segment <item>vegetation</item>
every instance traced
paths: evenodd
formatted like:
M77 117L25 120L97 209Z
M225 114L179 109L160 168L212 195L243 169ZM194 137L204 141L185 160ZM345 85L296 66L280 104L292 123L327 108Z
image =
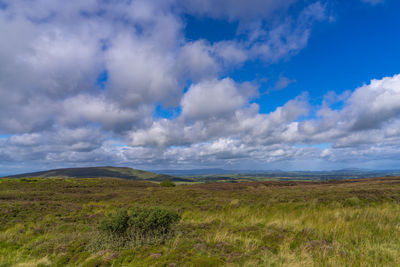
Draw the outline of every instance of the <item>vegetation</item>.
M173 182L169 180L166 180L162 182L161 181L160 186L165 187L174 187L176 186L174 182L173 184Z
M50 177L71 178L105 178L103 177L112 178L120 178L132 180L140 180L163 181L169 179L169 180L184 181L188 181L187 179L181 178L177 178L167 175L146 171L134 169L126 167L115 167L107 166L105 167L93 167L71 168L67 168L44 171L39 172L29 173L22 174L9 176L11 178L35 177L46 178Z
M0 179L0 266L233 266L400 266L400 177L387 178L318 182L275 181L265 182L214 183L162 187L156 183L116 179L25 178L21 179ZM129 232L145 235L143 239L129 239L127 243L118 237Z
M326 171L282 171L278 170L274 171L244 171L240 173L229 171L225 171L226 173L215 174L211 173L207 174L195 174L197 175L189 174L190 170L186 173L175 173L171 171L166 173L172 175L177 175L182 179L205 182L230 182L253 181L291 181L295 180L304 181L318 181L337 180L352 179L365 178L399 176L400 172L399 170L384 170L380 171L356 169L344 169L346 170ZM223 173L223 170L219 171Z
M108 214L100 223L99 229L101 232L98 236L102 237L97 240L97 246L100 246L104 248L113 248L117 249L133 247L144 244L162 243L168 238L173 231L173 228L180 219L179 214L170 210L158 208L135 207L128 210L126 209L121 209Z

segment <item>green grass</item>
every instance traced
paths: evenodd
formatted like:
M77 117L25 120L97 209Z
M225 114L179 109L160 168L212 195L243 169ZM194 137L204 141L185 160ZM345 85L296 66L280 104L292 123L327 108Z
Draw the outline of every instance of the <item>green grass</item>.
M243 266L400 266L400 178L370 179L351 181L313 182L254 182L181 185L174 187L162 187L155 183L114 179L72 179L25 178L21 179L0 179L0 266ZM130 247L105 248L99 245L101 238L99 225L106 215L115 210L134 207L158 207L176 211L180 214L181 220L172 234L162 242L149 242Z

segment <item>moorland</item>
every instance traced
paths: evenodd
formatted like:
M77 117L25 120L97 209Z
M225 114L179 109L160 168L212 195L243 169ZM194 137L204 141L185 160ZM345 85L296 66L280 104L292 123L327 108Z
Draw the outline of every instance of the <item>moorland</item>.
M329 181L260 181L254 182L185 184L172 187L164 187L155 182L107 178L0 178L0 266L228 266L400 266L400 177L393 177ZM136 242L118 243L115 239L105 238L101 227L105 220L126 209L160 209L178 214L179 218L167 234L156 238L143 238Z

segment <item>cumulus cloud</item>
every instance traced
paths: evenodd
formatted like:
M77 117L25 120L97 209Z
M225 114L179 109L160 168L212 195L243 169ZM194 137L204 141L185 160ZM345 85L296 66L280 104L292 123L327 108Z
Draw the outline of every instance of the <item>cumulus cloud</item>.
M188 43L184 46L182 48L179 55L177 63L178 70L185 75L190 79L194 81L200 81L203 79L216 78L220 70L220 67L217 61L212 52L213 48L204 40L199 40L197 41Z
M58 121L62 124L74 126L77 125L85 125L91 123L97 123L107 130L118 132L131 129L145 122L147 120L143 116L148 117L151 113L151 109L146 105L138 105L133 108L123 108L116 102L112 102L103 96L98 97L90 95L78 95L67 99L63 102L62 111L59 116Z
M228 74L250 61L261 60L265 65L286 59L306 46L314 24L326 20L327 6L320 1L272 0L230 1L164 0L104 1L5 0L0 8L0 134L7 134L0 141L0 166L16 166L15 162L29 162L37 166L68 166L98 164L135 164L139 166L173 166L177 164L197 165L254 164L260 165L288 160L322 158L332 162L355 156L351 148L358 147L357 153L366 158L371 154L397 155L394 148L399 146L400 75L373 81L341 96L327 95L317 112L311 108L305 93L267 114L261 113L257 103L258 85L251 81L236 81ZM231 39L211 42L204 38L189 41L185 36L187 14L197 19L208 18L238 23L237 34ZM275 84L278 89L286 87L292 80L283 77ZM174 117L159 115L159 109L174 109ZM329 147L323 150L303 145L329 143ZM334 109L330 106L338 101L343 104L341 109Z
M17 146L33 146L39 144L40 138L41 136L38 134L24 134L20 135L15 135L10 138L10 143Z
M189 119L200 119L216 117L217 118L232 114L236 110L245 104L246 100L240 93L235 84L231 79L227 78L219 81L214 80L210 81L205 81L201 83L192 85L184 95L181 102L182 110L182 116Z
M320 118L313 121L306 121L301 124L301 130L305 133L316 136L321 139L325 136L326 140L336 138L350 139L351 138L365 140L366 143L370 138L365 138L367 134L371 134L372 138L375 138L377 133L368 132L377 130L380 132L388 126L393 126L398 119L400 110L398 104L398 99L400 95L400 75L396 75L392 77L386 77L380 80L373 80L369 83L358 88L350 94L346 94L347 98L343 100L343 108L339 110L335 110L328 107L322 107L317 113ZM356 133L356 136L351 135Z
M329 105L334 102L324 103L312 118L306 119L300 118L309 115L310 109L307 99L307 95L302 95L288 102L283 106L268 114L260 114L256 104L248 106L240 104L235 105L235 98L230 90L212 92L218 94L224 92L227 103L215 105L221 108L227 108L228 112L213 119L210 115L204 116L207 120L200 118L194 122L186 119L186 114L183 106L181 116L172 120L164 119L154 122L149 129L132 132L132 145L142 147L154 145L165 147L168 154L179 154L182 160L184 154L193 159L197 159L203 155L214 159L229 158L233 159L243 157L264 162L297 159L304 157L327 159L332 162L348 160L357 155L361 158L372 159L377 150L384 155L387 147L390 154L394 153L392 147L400 147L399 129L400 113L397 99L400 95L400 74L371 82L356 89L351 93L345 93L341 96L334 97L330 94L327 98L343 102L343 106L340 110L331 109ZM202 114L204 103L194 104L193 114ZM323 144L328 144L329 148L320 149L308 144ZM209 96L211 111L216 97ZM195 97L196 101L203 98ZM212 114L219 113L214 110ZM190 90L186 93L190 95Z

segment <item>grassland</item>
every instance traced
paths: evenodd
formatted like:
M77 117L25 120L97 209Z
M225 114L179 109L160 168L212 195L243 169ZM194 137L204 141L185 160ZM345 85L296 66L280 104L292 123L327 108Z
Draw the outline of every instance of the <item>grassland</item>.
M203 266L400 266L400 177L322 182L273 182L212 183L204 184L182 185L169 188L151 182L116 179L56 179L42 178L0 179L0 266ZM130 248L105 248L96 244L99 235L98 224L107 212L121 208L128 208L133 206L148 207L159 206L180 212L182 218L173 235L163 243L145 244Z

